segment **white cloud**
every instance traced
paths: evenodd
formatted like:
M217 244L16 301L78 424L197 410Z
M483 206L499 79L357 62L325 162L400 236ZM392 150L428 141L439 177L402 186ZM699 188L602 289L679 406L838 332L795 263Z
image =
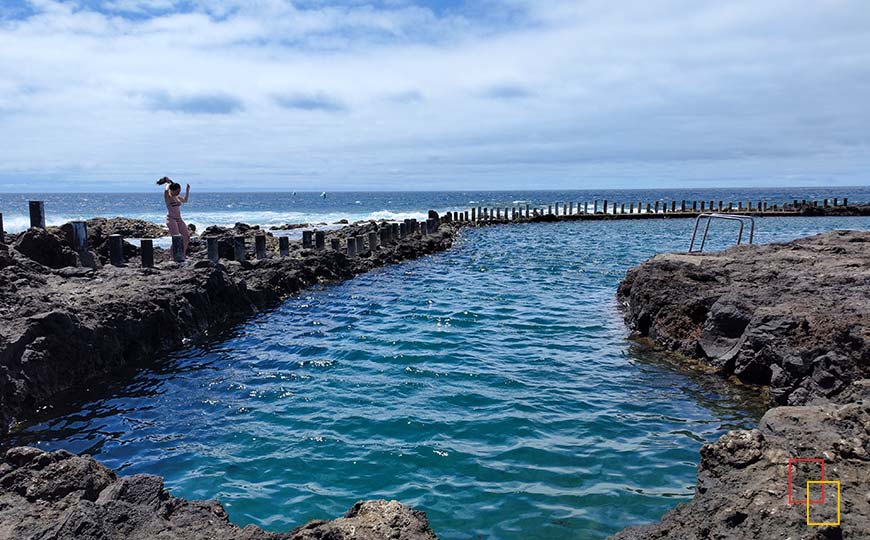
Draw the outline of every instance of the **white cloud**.
M325 2L201 0L193 11L175 12L167 0L114 0L98 11L67 2L32 2L36 14L22 20L0 20L0 188L23 176L110 180L121 190L141 187L167 169L212 181L214 187L237 187L240 178L267 188L293 176L315 188L416 187L421 180L446 188L637 186L639 181L684 182L795 182L795 174L825 182L865 184L870 157L866 127L870 118L870 12L861 0L822 1L799 6L784 0L714 4L691 2L512 0L489 2L486 15L466 10L437 11L408 3L335 5Z

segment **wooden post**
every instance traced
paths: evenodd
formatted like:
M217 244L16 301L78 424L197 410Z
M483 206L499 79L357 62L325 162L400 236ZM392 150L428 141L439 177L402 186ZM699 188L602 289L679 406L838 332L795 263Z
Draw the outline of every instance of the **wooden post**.
M118 234L113 234L108 237L108 243L110 260L110 264L116 266L120 266L124 263L123 244L123 237Z
M361 235L357 235L359 236L355 236L356 249L356 253L361 254L365 253L365 240L363 236Z
M729 212L733 210L733 202L729 201L728 206L728 210Z
M142 267L149 268L154 266L153 243L152 239L141 239L140 244L141 261Z
M303 249L311 249L313 246L312 237L313 239L313 231L309 230L305 230L302 234L302 245Z
M88 247L86 222L82 221L71 221L72 230L71 228L72 236L72 248L79 253L87 251ZM2 223L0 223L0 231L2 231ZM0 236L2 236L2 232L0 232Z
M548 215L552 215L553 211L552 213L553 208L552 205L548 205Z
M585 200L584 205L583 213L586 214L588 213L588 201L586 201Z
M234 256L235 260L239 262L243 262L246 260L246 256L245 237L241 235L236 235L238 236L234 236Z
M207 255L209 260L214 263L219 263L219 242L217 237L209 237L206 239L207 243Z
M377 233L372 231L373 232L368 232L368 241L369 251L374 251L378 249L378 242Z
M659 202L658 200L654 202L654 210L657 215L659 212Z
M325 231L315 231L314 235L315 237L315 247L317 250L321 250L325 249Z
M32 227L45 229L46 225L45 218L44 201L29 201L30 226Z
M623 203L621 203L620 212L620 214L624 214L625 212L625 204Z
M464 221L467 222L469 221L469 213L470 212L466 211L464 213Z
M843 207L848 206L848 198L844 197L843 200Z
M339 251L340 249L340 240L337 238L331 238L330 242L331 246L332 251Z
M568 213L569 214L573 214L573 202L569 202ZM578 204L578 211L579 209L579 202Z
M392 237L393 241L398 242L398 241L401 237L400 224L396 223L392 223L391 226Z
M681 212L685 212L686 210L686 201L682 199L680 209ZM703 209L703 202L702 204L702 211Z
M255 237L255 250L257 259L266 259L266 238L264 234L257 234Z
M608 202L605 198L605 200L603 200L603 213L608 213ZM597 206L597 201L596 204Z
M694 200L692 202L692 210L693 212L697 212L697 202L698 201Z
M471 221L477 221L476 210L477 209L473 208L471 210Z
M634 203L630 201L629 214L633 214L634 212Z
M718 201L718 210L721 212L723 209L723 201L719 200L721 201Z
M700 201L700 211L703 212L705 211L705 201Z
M646 206L646 213L649 214L651 213L651 203L648 202Z
M173 260L178 263L184 262L185 258L184 249L184 243L182 235L172 235L172 252Z
M5 239L5 233L3 227L3 216L1 212L0 214L0 244L4 243Z
M738 207L737 205L738 211L742 211L743 209L742 205L742 201L738 201Z
M279 244L279 257L289 257L289 244L290 246L289 238L285 236L281 236L278 238Z
M347 255L350 257L357 255L357 245L356 238L352 237L347 237Z
M834 198L833 201L833 205L834 207L838 206L838 198ZM0 235L2 235L2 215L0 215Z
M400 226L400 238L404 238L408 235L407 231L408 227L407 227L406 223L401 223Z

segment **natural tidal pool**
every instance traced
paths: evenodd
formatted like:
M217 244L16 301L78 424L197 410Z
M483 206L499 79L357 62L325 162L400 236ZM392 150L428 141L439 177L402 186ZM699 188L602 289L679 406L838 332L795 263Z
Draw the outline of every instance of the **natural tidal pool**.
M218 498L238 525L253 523L272 530L286 530L314 518L336 518L359 499L393 498L426 512L436 533L443 539L598 539L629 525L657 520L664 512L692 496L700 445L730 429L754 427L762 409L756 393L707 374L681 369L629 340L614 296L625 270L657 252L686 250L692 220L658 220L500 226L466 230L451 251L364 274L345 283L310 290L212 340L181 351L111 383L94 383L94 388L49 411L5 443L90 453L125 474L146 473L162 475L174 495L187 498ZM870 218L769 218L758 221L758 242L785 240L837 228L870 228ZM721 227L709 247L720 247L734 238Z

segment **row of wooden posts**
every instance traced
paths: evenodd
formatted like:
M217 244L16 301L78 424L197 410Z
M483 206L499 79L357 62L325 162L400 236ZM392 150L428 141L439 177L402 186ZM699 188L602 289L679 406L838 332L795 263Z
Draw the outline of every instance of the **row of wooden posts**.
M752 201L747 201L745 207L742 201L738 201L735 208L733 201L726 204L722 200L717 201L678 201L646 203L646 213L665 213L688 212L691 203L691 212L706 211L753 211L757 212L780 211L797 211L809 207L848 206L848 198L843 198L842 202L837 198L820 201L794 200L781 206L759 200L754 206ZM576 210L573 202L561 203L562 215L587 214L594 214L613 215L626 214L626 203L610 203L604 199L599 210L599 201L576 203ZM479 221L495 219L502 219L502 208L476 207L464 212L449 212L456 220ZM511 218L531 217L545 214L543 206L532 208L527 204L523 207L504 207L504 219ZM28 201L31 227L45 228L45 210L43 201ZM642 213L644 203L629 202L628 214ZM560 215L560 202L547 206L546 214ZM0 242L4 234L2 213L0 213Z
M531 207L528 203L523 207L480 207L472 208L468 211L453 213L457 220L473 221L512 220L547 215L563 216L572 215L596 215L600 216L642 214L644 209L644 202L630 202L627 209L625 203L612 203L605 199L600 206L598 200L576 204L572 202L558 203L544 207ZM747 201L745 206L741 200L736 203L721 201L670 201L670 205L664 201L647 202L645 206L646 214L690 213L723 211L734 212L797 212L804 208L815 207L848 206L848 198L833 198L820 201L797 200L781 205L768 203L764 201Z
M599 210L598 199L591 203L587 202L575 204L571 202L532 208L528 203L523 207L488 208L479 206L466 211L448 212L442 217L446 220L472 222L510 220L546 215L588 215L605 217L609 215L643 214L644 203L629 203L627 213L625 203L613 203L603 200ZM751 200L747 204L719 201L680 201L646 203L646 213L661 214L714 211L745 212L795 212L808 207L848 206L848 198L820 201L794 200L781 206L759 200L754 206ZM419 222L415 219L405 219L403 223L382 224L377 231L368 233L368 249L366 249L366 238L362 236L348 237L346 247L340 246L337 237L330 240L330 248L353 256L376 250L379 242L383 245L416 233L429 234L437 230L438 223L437 214L431 212L428 220ZM87 250L87 231L85 221L73 221L72 226L72 241L74 249L80 252ZM43 201L28 201L31 227L46 228L45 207ZM304 249L325 250L325 231L303 231L302 245ZM108 242L111 265L123 264L123 238L119 235L110 235ZM143 239L141 243L142 265L148 267L153 266L153 240ZM181 236L172 236L172 251L174 261L184 261L183 240ZM234 239L234 260L245 261L245 237L237 235ZM217 238L209 237L207 243L209 259L215 262L219 260ZM266 258L265 235L257 235L255 239L255 250L257 258ZM282 257L289 256L289 238L279 236L279 252ZM0 212L0 242L3 242L3 216Z
M384 223L365 235L357 235L346 238L346 246L342 247L339 238L330 238L330 249L343 252L350 256L363 255L377 250L382 246L394 243L409 236L418 234L424 236L435 233L439 224L437 218L430 218L424 221L413 219L406 219L401 223ZM71 228L73 249L79 253L88 251L87 226L85 221L72 221ZM304 230L302 234L302 249L322 250L326 249L326 232L319 230ZM109 263L120 267L125 261L123 250L124 237L118 234L108 236ZM43 201L29 201L31 227L45 228L45 210ZM143 267L153 267L154 263L153 239L140 239L141 262ZM233 239L233 259L240 262L247 260L246 236L236 235ZM182 235L173 235L171 251L174 262L183 262L185 258ZM216 263L219 259L219 237L206 237L207 253L208 259ZM254 236L255 254L258 259L268 258L266 246L266 234L262 233ZM290 239L285 236L279 236L279 255L284 258L290 255ZM0 242L3 236L2 221L2 214L0 214Z

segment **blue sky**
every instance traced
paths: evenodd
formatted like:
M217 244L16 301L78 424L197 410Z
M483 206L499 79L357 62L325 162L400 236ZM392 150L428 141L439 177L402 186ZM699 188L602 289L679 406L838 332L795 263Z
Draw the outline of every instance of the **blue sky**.
M844 185L870 185L870 10L864 0L823 0L799 3L788 0L709 2L693 0L532 0L434 1L133 0L3 1L0 7L0 191L136 191L148 189L156 178L168 175L209 190L278 189L504 189Z

